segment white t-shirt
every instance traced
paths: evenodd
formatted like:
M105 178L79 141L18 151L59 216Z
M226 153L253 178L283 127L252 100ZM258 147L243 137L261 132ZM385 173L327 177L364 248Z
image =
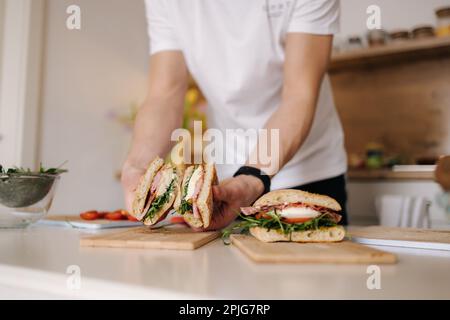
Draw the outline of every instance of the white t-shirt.
M208 101L207 116L208 128L215 128L224 132L228 129L236 129L263 128L268 119L277 109L280 104L283 81L284 41L286 34L290 32L299 32L315 34L334 34L339 28L339 0L151 0L146 0L151 54L166 50L178 50L182 51L189 70ZM323 81L313 124L310 133L297 153L280 171L272 180L272 189L287 188L340 175L346 171L346 156L344 148L342 128L334 104L329 80L327 75ZM230 177L243 163L217 165L219 179ZM230 147L224 150L228 153L239 153L238 149ZM248 155L236 154L235 156L243 162Z

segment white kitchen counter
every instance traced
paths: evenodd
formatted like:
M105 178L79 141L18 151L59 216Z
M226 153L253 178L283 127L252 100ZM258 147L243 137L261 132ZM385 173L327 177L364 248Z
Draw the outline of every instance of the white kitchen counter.
M346 298L351 299L400 298L450 299L450 252L386 247L380 248L398 254L399 262L395 265L381 265L381 290L368 290L366 284L368 273L365 265L337 265L317 264L291 265L287 264L273 265L256 264L247 259L236 247L223 245L220 239L194 251L184 251L96 248L79 248L79 237L90 233L74 229L37 225L23 230L0 230L0 298L147 298L152 299L191 298L272 299L280 298L295 299L315 299L320 298L335 299ZM81 289L71 289L66 285L70 275L65 273L69 265L78 265L81 271Z

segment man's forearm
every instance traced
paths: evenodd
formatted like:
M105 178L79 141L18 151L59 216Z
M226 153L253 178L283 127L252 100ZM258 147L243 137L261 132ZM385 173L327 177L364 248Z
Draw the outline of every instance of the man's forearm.
M299 149L305 140L312 126L317 98L315 93L310 94L286 96L278 109L269 119L264 128L269 131L268 136L271 137L270 130L279 130L279 140L274 143L270 140L265 145L260 139L258 142L258 147L253 153L249 161L252 161L251 165L259 168L266 172L271 176L275 175L276 171L267 172L264 168L276 168L281 169L295 154ZM270 156L270 166L266 163L261 163L259 158L256 154L259 150L264 150L263 152ZM271 150L274 146L278 150Z
M149 87L146 100L137 115L133 133L133 138L131 148L126 161L125 166L140 170L145 170L149 162L153 160L156 156L164 157L170 151L172 143L170 138L173 131L181 126L184 106L184 97L186 92L188 80L188 75L187 70L182 53L177 51L164 51L151 55L149 66Z
M169 97L163 98L154 98L148 99L140 109L137 116L134 128L132 146L127 161L131 165L137 168L145 168L152 159L157 156L164 157L170 151L172 146L171 137L173 130L180 127L182 123L182 101Z
M303 33L290 33L287 37L284 70L282 100L280 106L269 119L265 126L266 130L279 129L279 141L272 142L266 146L258 140L258 148L277 148L277 150L270 150L265 154L270 154L270 165L258 162L256 166L260 168L269 167L271 172L265 172L272 176L288 162L301 147L307 137L312 126L321 85L323 77L326 72L331 50L332 36L327 35L321 36ZM255 151L250 159L255 160Z

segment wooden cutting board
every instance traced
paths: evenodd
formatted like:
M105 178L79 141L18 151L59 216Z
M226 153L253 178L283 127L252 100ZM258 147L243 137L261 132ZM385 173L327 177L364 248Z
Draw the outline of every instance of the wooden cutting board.
M56 215L52 216L48 216L44 219L38 223L49 225L58 226L62 226L78 228L85 229L101 229L118 228L129 227L142 226L142 223L140 222L125 220L120 220L116 221L104 219L92 220L85 220L81 219L78 215Z
M360 264L389 264L396 263L396 257L394 254L378 250L359 244L348 241L336 243L298 243L288 242L264 243L249 235L231 235L230 237L233 244L252 260L261 263L337 263Z
M435 230L425 229L403 228L376 226L371 226L367 227L350 227L348 233L351 237L352 241L365 244L391 246L440 250L450 250L450 230Z
M170 226L162 228L152 229L145 227L135 228L124 231L82 238L80 241L80 246L99 247L130 248L153 249L193 250L204 245L220 236L220 232L193 232L190 228L182 226Z

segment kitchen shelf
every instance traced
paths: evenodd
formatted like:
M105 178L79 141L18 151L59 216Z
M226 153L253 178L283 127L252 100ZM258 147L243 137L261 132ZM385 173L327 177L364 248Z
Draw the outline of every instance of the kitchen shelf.
M347 175L350 181L360 181L389 180L427 180L431 181L434 180L434 172L426 171L394 171L390 169L349 169Z
M333 54L329 68L330 72L334 72L351 68L372 66L389 63L414 60L423 58L450 57L450 36L447 37L438 37L413 40L408 40L404 42L392 43L376 47L362 48L340 53Z

